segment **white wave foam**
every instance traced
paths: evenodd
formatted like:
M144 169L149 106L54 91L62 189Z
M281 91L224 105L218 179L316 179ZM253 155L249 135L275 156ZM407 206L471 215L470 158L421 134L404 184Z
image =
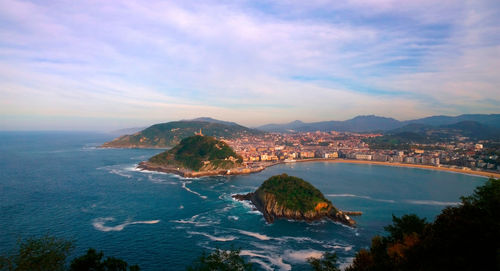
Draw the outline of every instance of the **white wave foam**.
M288 261L294 263L306 262L308 258L321 258L323 253L323 252L317 250L309 249L307 250L300 250L296 251L292 250L286 250L284 253L284 258Z
M99 143L87 143L89 144L85 144L85 146L83 146L81 150L84 151L103 150L101 149L103 148L98 148Z
M446 202L430 200L406 200L405 202L407 203L419 205L428 205L445 206L452 206L462 204L459 202Z
M323 246L323 247L331 250L331 249L338 250L343 250L347 252L348 251L352 250L353 247L350 245L341 245L337 244L333 245L326 244L324 245Z
M204 227L209 226L214 224L218 224L221 222L207 220L203 217L202 219L205 219L205 221L198 221L198 219L200 215L198 214L199 215L195 215L188 219L171 220L170 222L182 224L191 224L197 227Z
M197 192L192 190L186 186L187 183L191 183L189 182L182 182L182 188L183 188L187 191L197 195L201 198L203 199L207 199L207 196L201 195L201 194Z
M259 215L261 214L250 201L240 201L235 199L231 197L236 204L240 204L244 207L248 209L250 209L247 213L253 214L257 214Z
M271 252L275 252L280 250L281 246L269 245L268 243L264 244L264 242L255 242L251 241L253 242L249 242L249 244L264 251Z
M115 174L124 177L128 178L132 178L133 176L127 172L134 171L130 169L134 167L129 165L113 165L111 166L106 166L97 168L97 170L105 170L109 172L107 173Z
M235 221L239 220L239 217L237 216L228 216L228 219L231 220L235 220Z
M301 237L283 236L285 237L278 238L276 239L280 239L286 241L292 240L297 242L300 243L306 243L306 242L318 244L322 244L325 242L317 240L316 240L309 237Z
M124 173L122 170L116 169L112 169L108 172L110 173L118 175L124 177L128 178L132 178L133 177L129 174Z
M266 235L261 234L247 231L241 230L237 230L242 234L256 238L260 240L266 241L264 240L269 240L272 238Z
M261 264L262 267L267 270L273 270L277 269L286 271L291 270L291 265L289 264L284 263L282 258L275 255L269 256L261 254L260 255L258 251L245 250L241 250L240 255L244 256L248 256L254 258L259 258L267 260L271 265L269 265L265 263L261 260L256 260L254 259L250 260L256 263ZM276 267L278 268L274 268L274 266Z
M393 200L381 199L373 198L369 196L356 195L352 194L328 194L325 196L334 197L351 197L360 198L368 200L383 202L391 203L395 203L395 201Z
M231 236L219 237L214 236L207 233L199 232L188 231L187 233L193 235L201 235L206 237L213 241L223 242L235 240L236 238L235 236Z
M268 264L261 260L257 258L251 258L249 261L249 262L258 264L259 265L265 270L272 271L276 269L273 268Z
M114 226L105 226L106 223L109 222L115 221L115 218L111 217L106 217L102 218L97 218L93 220L92 224L95 229L101 231L105 232L114 231L119 231L123 230L126 226L130 225L139 224L155 224L160 222L160 220L138 221L127 221L121 224Z
M165 179L157 178L155 178L153 174L149 174L151 175L148 175L148 180L154 183L172 184L176 185L178 183L176 182L170 181Z
M160 172L156 171L152 171L138 168L137 165L136 166L133 170L133 171L147 174L152 174L165 175L169 175L176 176L176 175L168 173Z

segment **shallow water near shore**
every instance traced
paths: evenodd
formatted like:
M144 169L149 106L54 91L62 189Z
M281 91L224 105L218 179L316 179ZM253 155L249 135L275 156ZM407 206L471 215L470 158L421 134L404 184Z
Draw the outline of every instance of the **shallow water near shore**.
M248 175L191 179L168 174L135 170L135 165L162 150L120 149L100 149L95 147L113 138L112 135L88 133L36 132L0 132L0 253L5 254L14 247L18 238L48 233L75 241L76 248L72 256L81 255L90 247L103 251L105 255L122 258L131 264L139 264L142 270L183 270L205 250L217 247L225 249L232 246L242 249L242 254L262 270L303 270L306 257L317 256L326 251L336 251L342 264L350 262L356 251L369 245L373 235L383 233L383 227L391 222L391 216L415 213L431 221L445 206L458 204L460 196L471 194L475 187L484 183L486 178L440 171L372 165L319 162L283 164L268 168L260 173ZM282 173L297 176L307 180L323 192L338 209L363 212L362 217L354 217L359 226L355 229L328 221L309 223L281 220L267 225L261 214L253 209L249 203L232 200L231 194L252 192L268 177Z

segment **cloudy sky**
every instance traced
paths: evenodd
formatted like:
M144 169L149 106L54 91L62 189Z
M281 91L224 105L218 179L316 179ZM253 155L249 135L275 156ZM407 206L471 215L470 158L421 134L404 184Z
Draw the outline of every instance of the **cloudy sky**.
M33 129L96 129L107 130L203 116L209 116L252 126L271 122L341 120L359 115L374 114L403 120L438 114L453 115L468 113L500 113L500 1L462 0L365 0L329 1L323 0L223 1L32 1L0 0L0 130Z

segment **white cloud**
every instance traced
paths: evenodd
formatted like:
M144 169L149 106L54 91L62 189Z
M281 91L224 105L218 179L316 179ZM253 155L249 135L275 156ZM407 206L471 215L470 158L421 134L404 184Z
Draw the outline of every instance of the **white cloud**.
M4 60L0 68L0 113L6 115L38 115L141 119L148 122L208 115L252 125L268 121L345 119L359 114L375 114L408 118L444 112L451 114L478 111L497 111L499 80L496 75L499 65L499 22L494 16L496 6L487 2L425 1L382 1L356 0L343 3L336 1L314 1L305 5L303 1L272 2L269 9L254 8L250 2L151 2L125 1L118 3L96 1L63 3L47 3L1 0L0 57ZM492 99L491 105L481 105L483 99Z

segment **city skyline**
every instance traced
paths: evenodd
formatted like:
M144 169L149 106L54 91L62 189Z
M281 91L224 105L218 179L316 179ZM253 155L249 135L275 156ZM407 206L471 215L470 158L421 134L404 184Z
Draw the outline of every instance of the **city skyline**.
M106 3L90 1L80 2L20 1L0 0L0 79L0 130L109 130L204 116L234 122L251 127L271 123L285 123L298 119L306 122L350 119L358 115L375 115L405 120L437 115L457 115L475 113L500 113L500 78L497 73L500 68L500 19L496 15L500 9L499 1L430 1L356 0L340 3L329 1L210 1L199 2L125 1Z

